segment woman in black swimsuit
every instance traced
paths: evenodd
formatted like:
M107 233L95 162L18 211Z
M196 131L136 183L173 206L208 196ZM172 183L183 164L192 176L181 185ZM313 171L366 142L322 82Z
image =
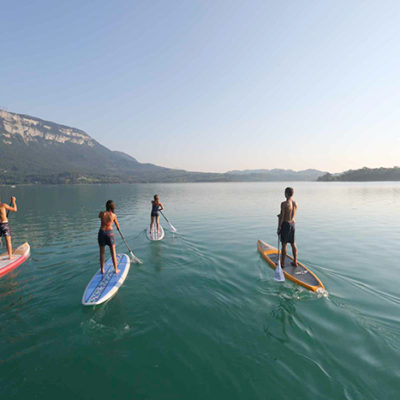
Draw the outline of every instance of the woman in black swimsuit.
M152 231L152 227L154 222L154 218L156 218L157 232L158 234L159 232L159 218L160 216L159 211L163 210L164 208L162 204L159 199L159 197L156 193L156 195L154 195L154 200L151 201L152 205L151 214L150 233L151 235Z

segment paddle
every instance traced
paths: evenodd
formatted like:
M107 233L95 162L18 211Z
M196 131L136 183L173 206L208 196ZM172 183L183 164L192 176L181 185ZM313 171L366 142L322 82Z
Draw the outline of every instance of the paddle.
M132 251L129 247L121 231L119 230L118 230L121 236L121 237L125 244L130 254L132 261L136 264L143 264L141 260L134 255Z
M8 218L10 210L7 210L6 217L7 215L7 219ZM12 204L12 202L11 200L9 205L10 205L11 208Z
M161 216L162 215L169 225L170 228L173 233L177 233L177 232L176 228L172 225L162 212L160 209Z
M278 258L277 267L276 267L274 275L274 279L279 282L281 282L285 281L285 277L281 266L280 251L280 239L278 235L278 255L277 253Z

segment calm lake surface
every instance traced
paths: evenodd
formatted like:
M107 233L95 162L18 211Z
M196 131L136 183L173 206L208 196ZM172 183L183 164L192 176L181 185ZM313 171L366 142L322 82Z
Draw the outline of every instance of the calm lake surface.
M5 400L24 399L280 399L396 399L400 386L400 265L400 183L382 183L293 183L299 208L296 220L299 258L317 274L329 292L329 297L320 297L290 282L280 284L273 281L273 271L257 253L256 242L261 239L276 246L277 215L286 183L237 183L41 186L0 187L1 199L6 202L14 192L20 212L9 217L15 245L29 240L32 258L16 270L0 279L0 398ZM81 306L82 293L98 267L97 233L99 222L97 216L108 198L115 201L121 227L136 255L143 260L143 265L132 265L127 279L115 297L104 305L93 308ZM167 234L162 242L150 243L144 233L149 221L151 197L159 193L167 216L181 234L173 236L162 221ZM117 251L127 252L118 237Z

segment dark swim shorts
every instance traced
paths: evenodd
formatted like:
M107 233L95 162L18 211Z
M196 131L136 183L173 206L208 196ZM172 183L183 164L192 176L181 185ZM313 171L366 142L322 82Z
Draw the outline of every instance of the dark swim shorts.
M281 226L280 236L281 238L281 242L284 243L289 243L293 244L295 241L295 223L293 222L288 222L284 221Z
M10 236L11 236L11 231L8 222L4 223L0 223L0 237L5 236L3 237Z
M98 233L98 243L100 247L110 246L110 247L115 244L115 239L113 230L107 230L107 231L100 229Z

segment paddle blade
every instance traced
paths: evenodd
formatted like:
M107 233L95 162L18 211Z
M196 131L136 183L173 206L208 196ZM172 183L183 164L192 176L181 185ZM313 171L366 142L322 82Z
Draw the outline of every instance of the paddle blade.
M170 229L173 233L177 233L177 229L171 224L169 224Z
M280 259L278 254L278 264L276 270L275 268L274 279L276 281L281 282L285 281L285 277L283 271L281 267L281 264Z
M134 262L136 264L143 264L143 263L139 258L134 255L132 251L131 250L130 254L132 262Z

